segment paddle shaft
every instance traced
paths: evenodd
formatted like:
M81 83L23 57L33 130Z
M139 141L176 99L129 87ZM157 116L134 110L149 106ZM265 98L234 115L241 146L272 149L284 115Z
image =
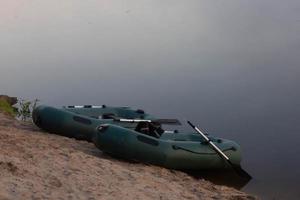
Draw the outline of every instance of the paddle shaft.
M189 121L187 121L190 126L191 126L205 139L219 155L223 157L227 162L239 175L248 179L250 179L252 178L251 175L250 175L240 167L240 165L233 164L230 160L229 157L220 150L206 135L201 132L199 128L195 126Z
M147 123L153 122L151 120L137 119L116 119L116 121L125 122L134 123L145 122L149 122Z
M228 161L229 160L228 156L221 151L207 136L203 133L202 132L199 128L195 126L189 121L188 120L189 125L191 125L198 133L202 135L202 136L213 148L218 153L224 158Z
M153 123L151 122L163 124L177 125L181 125L180 121L176 119L155 119L151 120L147 119L133 119L119 118L121 119L115 118L114 120L116 121L132 123L137 123L142 122Z

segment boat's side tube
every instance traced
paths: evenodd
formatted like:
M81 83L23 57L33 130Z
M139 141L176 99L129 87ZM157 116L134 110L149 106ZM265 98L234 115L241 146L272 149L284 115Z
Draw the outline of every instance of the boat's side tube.
M135 131L114 125L100 125L95 134L94 142L98 148L105 152L127 159L141 161L139 162L149 163L175 169L195 169L197 170L202 169L225 168L226 164L223 159L218 156L208 145L193 141L185 141L163 140L139 133ZM223 143L219 144L220 148L225 151L232 160L238 163L240 162L240 152L239 147L236 143L229 141L224 141Z

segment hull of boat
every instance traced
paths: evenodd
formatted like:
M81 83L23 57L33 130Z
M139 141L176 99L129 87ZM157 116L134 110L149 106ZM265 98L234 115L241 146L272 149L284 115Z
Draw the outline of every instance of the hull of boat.
M229 167L225 160L218 155L208 144L195 134L191 134L194 136L194 140L183 140L183 138L188 138L192 136L184 133L178 133L171 137L167 134L161 138L156 138L139 133L133 130L114 125L102 125L94 135L93 142L99 149L110 154L127 159L158 165L168 168L175 169L188 169L192 170L207 169L216 169L227 168ZM241 153L239 145L232 141L218 138L210 138L230 159L232 163L240 165L241 160ZM179 141L178 138L182 138Z
M46 106L38 106L33 113L33 120L36 125L47 132L58 134L64 136L88 141L92 142L102 151L121 158L157 165L173 169L188 169L192 170L209 169L214 169L229 168L227 164L203 139L198 133L164 133L158 138L154 137L135 131L137 123L116 122L112 119L98 119L90 117L88 113L70 111L66 109L62 109ZM209 137L230 159L233 164L240 164L241 160L241 151L239 145L232 141L213 137ZM97 114L102 114L97 111Z
M38 106L33 112L33 122L40 128L48 132L53 133L64 136L88 141L92 141L93 133L95 128L101 124L107 123L108 124L119 124L127 128L133 128L137 125L132 123L117 122L112 119L99 119L93 118L63 109L60 109L48 106Z

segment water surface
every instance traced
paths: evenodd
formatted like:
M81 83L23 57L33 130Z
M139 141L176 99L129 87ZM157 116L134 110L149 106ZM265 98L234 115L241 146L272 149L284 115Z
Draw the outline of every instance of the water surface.
M298 199L300 195L299 189L300 179L300 135L300 94L299 90L300 80L300 2L294 0L282 1L276 0L230 1L206 0L176 1L158 1L136 0L127 1L103 0L80 1L76 0L52 1L24 0L0 0L0 93L31 99L38 98L44 103L57 106L78 104L117 105L126 105L144 109L152 114L164 117L174 117L191 120L207 133L237 141L243 148L243 166L254 178L243 190L260 196L266 199ZM181 129L191 130L186 126Z

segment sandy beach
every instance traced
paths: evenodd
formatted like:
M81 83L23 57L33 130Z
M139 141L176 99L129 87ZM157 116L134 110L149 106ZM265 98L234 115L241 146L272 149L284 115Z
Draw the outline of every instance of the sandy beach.
M30 123L26 124L20 122L6 115L0 113L0 199L90 199L129 199L230 199L234 200L243 199L255 199L255 197L225 186L217 186L205 180L197 180L182 172L166 169L159 167L136 163L132 163L116 159L104 154L91 143L50 134L41 131Z

